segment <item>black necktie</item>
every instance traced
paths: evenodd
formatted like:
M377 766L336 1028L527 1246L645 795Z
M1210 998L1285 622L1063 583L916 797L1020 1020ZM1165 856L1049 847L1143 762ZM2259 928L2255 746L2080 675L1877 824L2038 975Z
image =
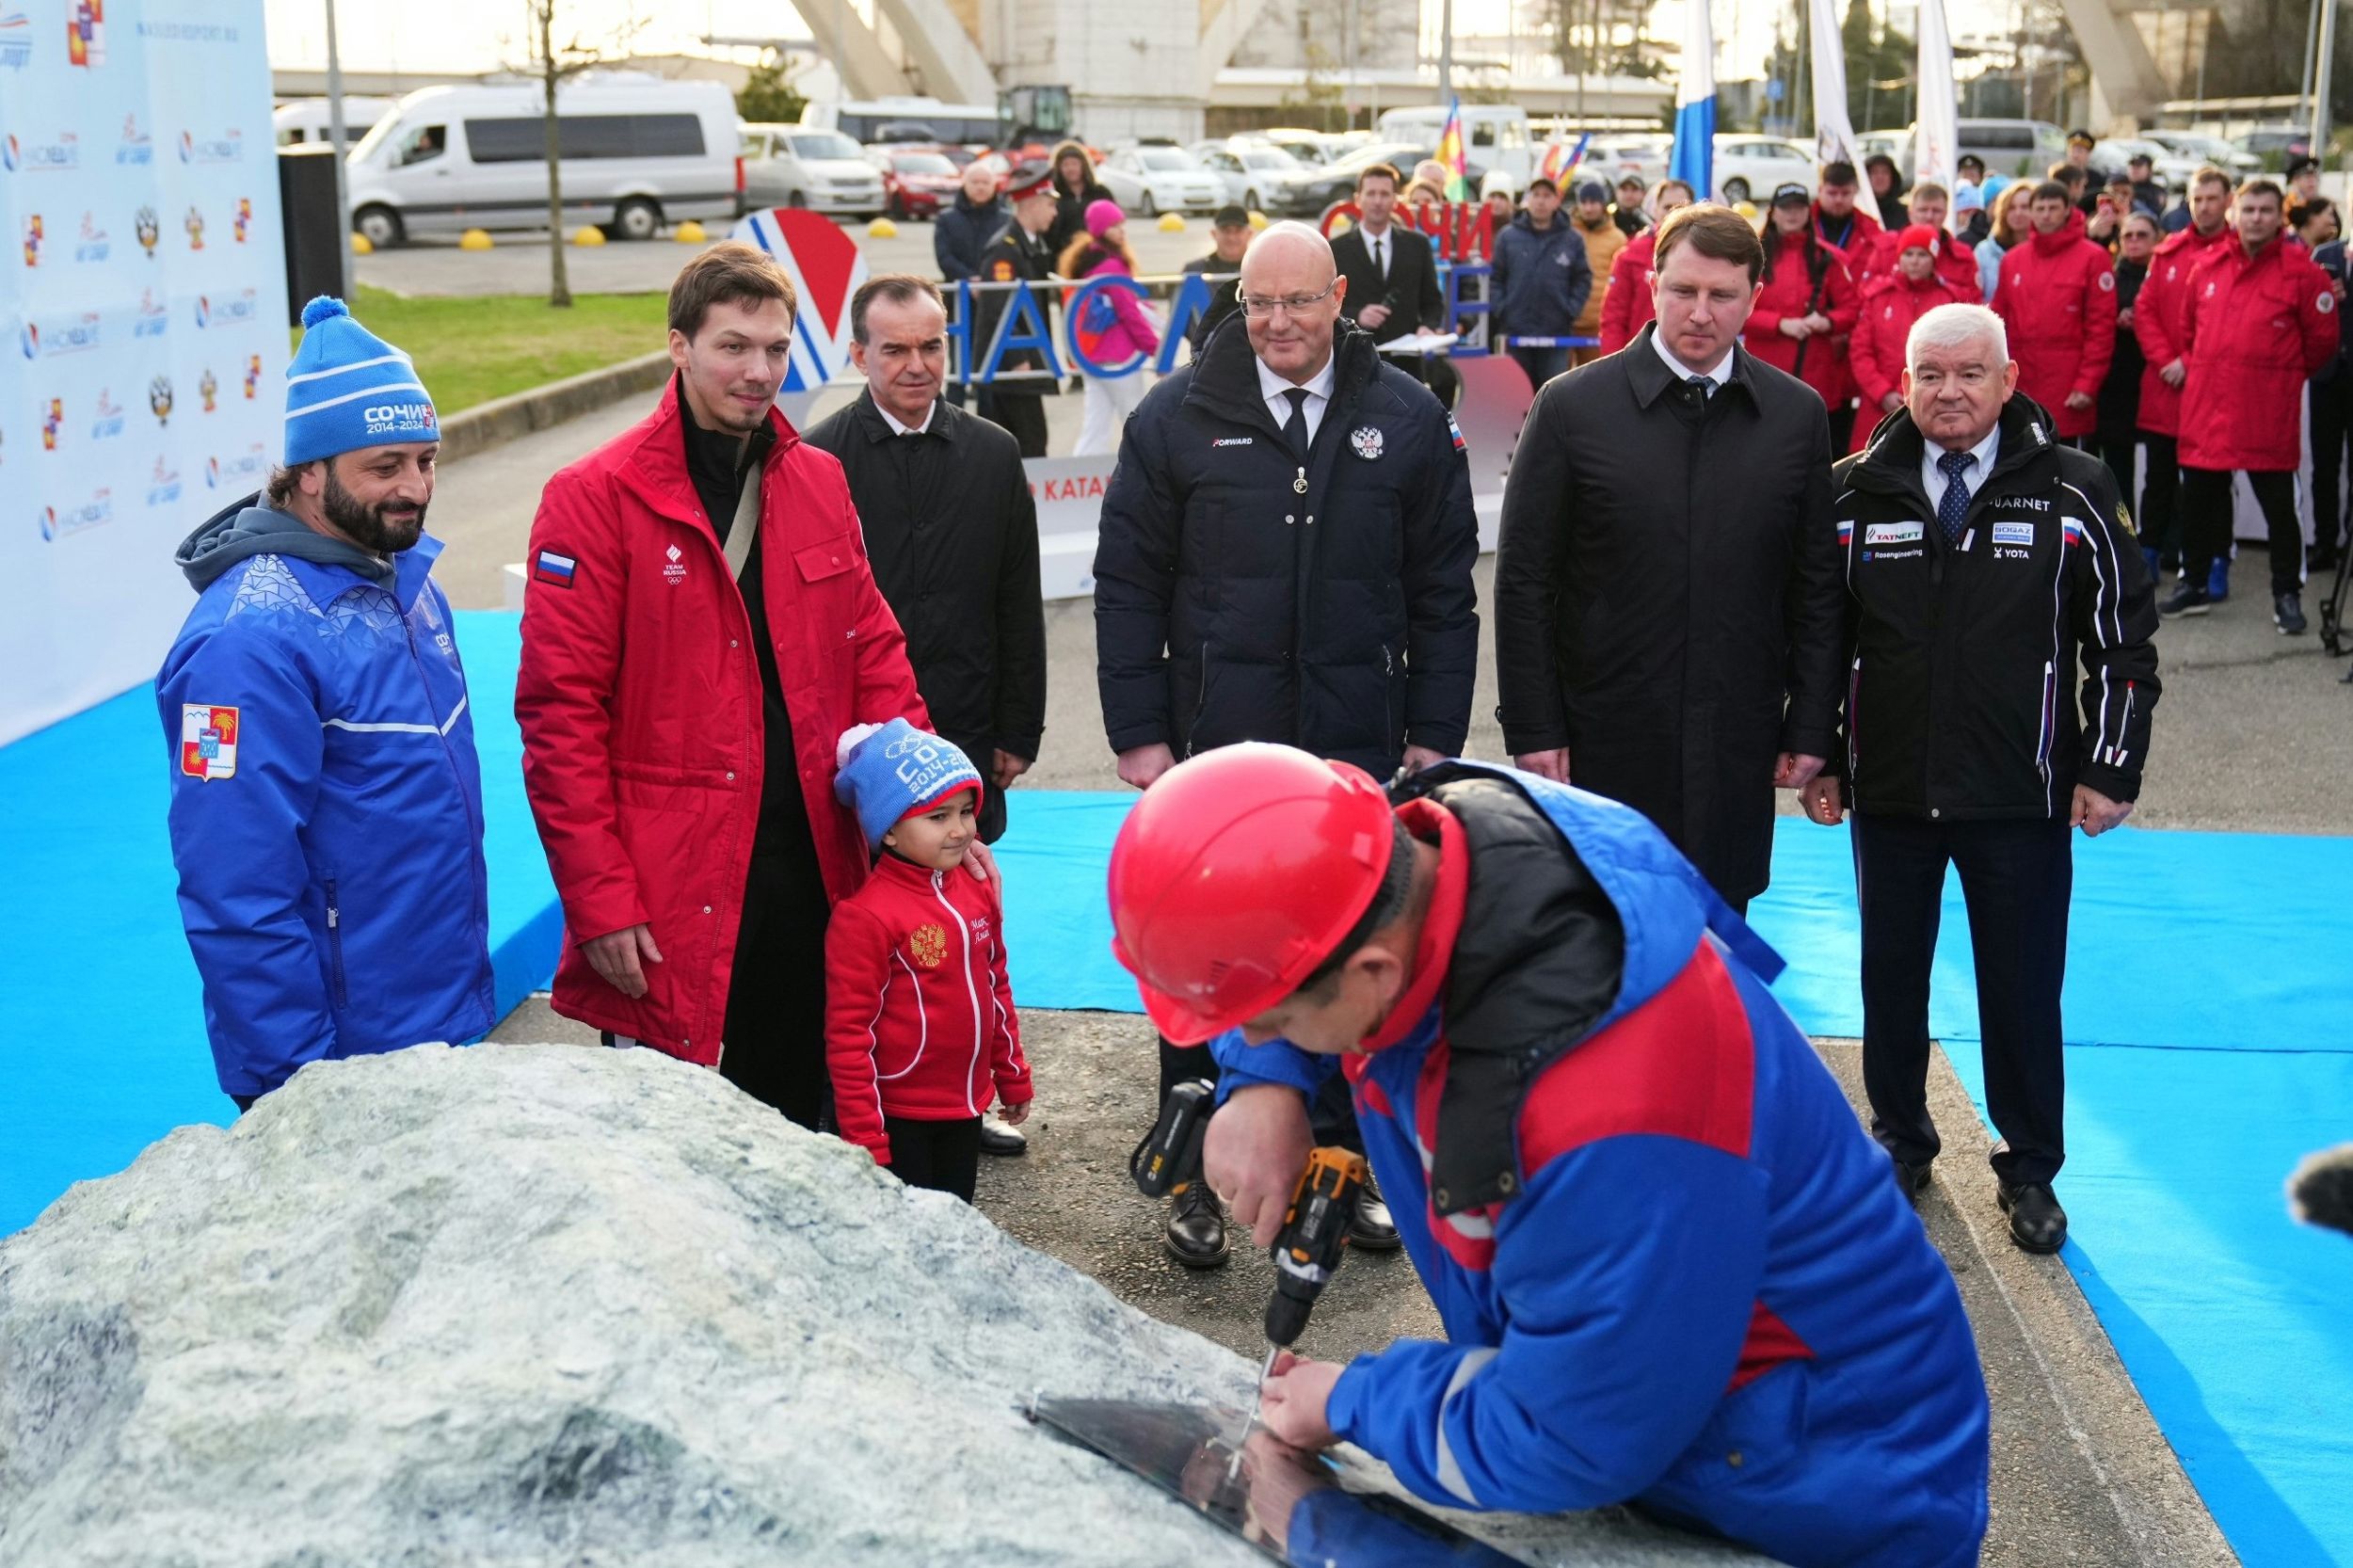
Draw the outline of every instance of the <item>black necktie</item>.
M1938 520L1947 545L1958 548L1963 533L1963 523L1971 498L1971 492L1963 477L1975 460L1974 452L1946 452L1938 457L1937 466L1946 476L1946 484L1938 504Z
M1283 425L1283 435L1303 464L1309 455L1310 436L1305 411L1306 403L1310 393L1307 390L1295 388L1286 391L1283 395L1290 402L1291 409Z
M1704 404L1713 392L1714 384L1711 378L1704 376L1693 376L1689 377L1687 383L1692 391L1694 401Z
M1385 282L1386 274L1384 243L1381 238L1376 237L1371 240L1371 257L1376 276Z

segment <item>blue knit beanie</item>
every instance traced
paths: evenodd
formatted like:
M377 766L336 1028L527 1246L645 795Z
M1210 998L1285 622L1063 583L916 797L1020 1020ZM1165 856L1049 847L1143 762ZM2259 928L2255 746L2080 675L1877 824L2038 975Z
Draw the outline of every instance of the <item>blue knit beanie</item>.
M902 718L882 726L859 725L844 732L837 744L836 797L856 812L869 850L879 849L883 836L901 820L929 809L960 790L973 789L977 807L982 782L978 770L958 746L917 728Z
M283 462L288 467L370 447L440 440L436 411L408 356L360 326L342 300L322 295L310 301L301 314L305 334L289 366Z

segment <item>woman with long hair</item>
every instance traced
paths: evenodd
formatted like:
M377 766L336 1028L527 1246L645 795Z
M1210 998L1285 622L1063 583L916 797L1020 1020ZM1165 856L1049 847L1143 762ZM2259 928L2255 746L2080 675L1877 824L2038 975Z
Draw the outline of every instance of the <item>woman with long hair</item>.
M2032 232L2030 211L2033 183L2021 180L2007 186L1994 204L1993 227L1987 237L1976 249L1983 297L1990 302L1998 284L2002 257Z
M1148 358L1160 348L1160 332L1130 291L1112 287L1097 290L1068 325L1074 338L1082 333L1093 339L1088 356L1102 365L1117 365L1139 355ZM1084 213L1084 232L1062 250L1055 269L1061 277L1083 280L1107 275L1134 278L1139 267L1126 239L1124 212L1109 198L1091 202ZM1081 428L1074 456L1114 453L1126 417L1144 396L1146 374L1140 368L1131 374L1115 377L1094 374L1085 375Z
M1852 386L1847 344L1859 320L1860 296L1842 253L1820 238L1813 220L1811 195L1794 182L1776 189L1762 236L1765 259L1760 292L1741 341L1754 358L1801 378L1819 394L1830 415L1833 457L1843 453L1852 427Z
M1056 217L1047 232L1047 249L1058 255L1075 239L1085 234L1085 212L1093 201L1112 200L1110 190L1098 181L1095 162L1084 144L1074 139L1057 144L1050 155L1051 181L1056 201Z
M1655 319L1656 304L1652 290L1652 274L1657 229L1668 214L1696 200L1691 186L1680 179L1662 180L1647 193L1641 204L1650 225L1630 238L1610 264L1599 324L1600 354L1613 354L1628 345L1642 327Z

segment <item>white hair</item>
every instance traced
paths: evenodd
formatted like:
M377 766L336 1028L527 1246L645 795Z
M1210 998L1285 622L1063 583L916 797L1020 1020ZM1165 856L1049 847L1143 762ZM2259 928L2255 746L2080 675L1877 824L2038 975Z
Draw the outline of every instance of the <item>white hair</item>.
M1985 305L1955 302L1938 306L1926 312L1913 326L1906 344L1906 367L1916 370L1923 350L1953 350L1979 342L1991 342L1995 364L2009 362L2006 328L2003 318Z

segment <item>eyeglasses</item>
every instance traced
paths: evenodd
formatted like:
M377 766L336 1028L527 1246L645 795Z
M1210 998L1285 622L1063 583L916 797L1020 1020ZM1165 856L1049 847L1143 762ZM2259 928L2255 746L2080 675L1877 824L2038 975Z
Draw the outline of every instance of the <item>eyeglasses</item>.
M1245 315L1256 317L1271 316L1279 310L1293 316L1302 314L1332 296L1340 281L1337 277L1321 292L1311 295L1295 295L1273 298L1246 296L1240 296L1241 307Z

